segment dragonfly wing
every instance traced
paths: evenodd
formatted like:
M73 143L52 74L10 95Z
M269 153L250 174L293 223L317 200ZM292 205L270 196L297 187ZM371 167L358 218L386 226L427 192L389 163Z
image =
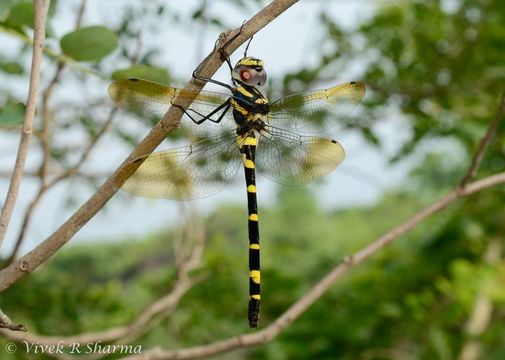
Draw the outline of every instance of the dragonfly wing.
M281 129L269 127L268 133L263 133L258 144L256 163L259 173L271 180L284 185L293 186L306 184L311 182L318 178L326 175L335 169L343 160L345 156L345 152L342 146L334 140L319 137L305 136Z
M346 119L354 108L363 98L366 90L364 84L359 82L349 82L326 89L311 91L287 96L272 103L270 107L270 121L272 125L297 132L316 132L326 128L330 128Z
M188 146L173 149L156 153L133 160L143 162L133 175L123 184L122 189L135 195L154 198L166 198L178 200L187 200L206 197L213 195L235 179L237 170L240 166L240 155L236 140L236 133L232 130L216 136L199 141Z
M199 93L186 91L181 89L170 87L151 81L135 78L127 78L114 81L109 88L109 94L112 99L119 107L132 114L142 122L149 126L154 126L163 116L168 110L171 105L173 100L177 97L188 99L193 99L193 103L187 111L189 115L198 120L211 112L226 101L231 96L226 94L216 92L202 91ZM221 114L221 110L212 117L217 118Z

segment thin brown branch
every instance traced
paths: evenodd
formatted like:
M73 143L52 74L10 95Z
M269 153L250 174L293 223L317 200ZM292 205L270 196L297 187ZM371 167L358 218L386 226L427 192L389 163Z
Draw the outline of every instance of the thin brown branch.
M77 170L79 171L74 172L73 175L90 181L96 181L107 178L111 173L94 173L84 172ZM56 177L67 177L68 170L61 170L63 171L53 172L49 171L48 175ZM38 179L39 175L37 171L32 170L24 171L24 176ZM12 172L4 169L0 169L0 178L10 178Z
M75 28L78 29L81 27L82 21L85 11L87 4L87 0L81 0L81 1L77 15L76 19Z
M152 152L166 137L167 133L177 128L183 113L182 109L187 109L193 100L176 98L173 103L178 103L178 107L171 107L162 119L146 136L112 175L105 182L90 199L83 204L74 214L43 242L17 261L0 271L0 291L4 290L21 278L34 270L53 255L65 244L95 215L119 189L122 185L140 165L140 161L133 164L132 160ZM231 35L238 34L227 48L229 52L233 52L248 39L294 4L298 0L274 0L257 14L243 25L240 29L222 36L227 38ZM217 47L199 67L200 75L206 77L211 77L223 63ZM204 82L192 80L184 87L185 93L197 93L203 88Z
M494 137L501 121L504 115L505 109L505 90L501 97L500 103L496 112L493 120L490 124L485 135L480 141L477 149L474 155L470 166L467 172L464 176L460 182L459 186L462 188L472 179L474 178L478 170L483 159L488 146Z
M48 171L51 154L50 137L50 121L51 115L49 107L49 100L53 91L59 80L65 65L63 62L59 62L55 73L46 88L42 93L41 113L42 125L41 129L37 134L37 136L40 140L43 154L41 163L38 174L39 174L40 182L38 190L35 196L30 203L25 211L22 224L15 244L11 253L7 259L6 263L9 264L14 261L22 244L29 224L34 211L44 194L48 188L46 183L47 181Z
M22 223L20 228L19 233L14 246L9 256L7 257L6 264L12 263L15 259L23 242L27 230L35 209L42 198L46 188L42 183L35 196L30 203L26 209L24 214Z
M30 142L33 131L33 124L36 108L36 102L38 94L40 79L40 69L43 45L45 37L45 22L50 0L34 1L35 8L34 33L33 51L30 78L30 82L23 128L16 160L5 202L0 215L0 249L3 242L16 200L18 193Z
M367 246L353 255L347 257L316 284L301 298L287 310L273 323L261 331L244 335L237 336L211 344L181 350L167 351L158 347L145 351L140 355L133 355L125 358L129 360L151 359L149 360L188 359L207 358L214 355L230 351L234 349L259 345L269 342L277 336L302 314L330 288L337 280L351 269L376 253L385 246L411 230L417 225L429 217L444 209L457 200L500 184L505 184L505 172L468 184L463 190L454 190L432 204L417 213L403 223L377 239Z
M65 66L64 62L58 62L56 70L51 80L45 90L43 91L42 96L41 112L42 126L41 130L38 135L42 145L42 149L43 157L39 172L41 181L40 189L44 188L45 186L51 153L50 138L50 126L51 112L49 108L49 100L55 87L58 83Z
M118 108L113 108L110 112L104 124L98 132L93 138L84 150L80 158L75 165L58 176L49 183L47 187L52 187L61 181L78 173L80 168L88 158L91 152L102 137L106 133L107 133L111 126L117 112Z

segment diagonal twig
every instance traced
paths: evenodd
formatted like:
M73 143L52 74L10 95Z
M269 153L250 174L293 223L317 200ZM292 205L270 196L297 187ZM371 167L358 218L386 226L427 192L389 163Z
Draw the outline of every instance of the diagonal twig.
M459 185L460 188L464 188L469 181L474 178L477 172L484 157L486 149L492 140L504 115L505 109L505 90L501 97L500 103L493 120L490 124L488 128L486 133L480 141L476 152L475 152L470 166L467 172L463 177Z

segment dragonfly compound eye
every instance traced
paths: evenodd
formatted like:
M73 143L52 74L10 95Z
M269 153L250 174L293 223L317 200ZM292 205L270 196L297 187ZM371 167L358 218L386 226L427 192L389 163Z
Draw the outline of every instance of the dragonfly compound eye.
M267 77L266 71L262 68L242 67L238 69L238 73L240 78L239 81L250 86L262 86L266 83Z

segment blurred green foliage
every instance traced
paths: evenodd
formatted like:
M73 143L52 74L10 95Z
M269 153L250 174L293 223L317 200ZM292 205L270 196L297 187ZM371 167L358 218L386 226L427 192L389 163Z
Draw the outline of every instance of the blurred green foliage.
M402 358L383 355L388 351L425 359L443 358L442 354L447 352L453 358L467 338L462 329L472 309L476 296L486 294L497 308L505 306L505 288L501 286L505 273L505 264L484 264L480 257L487 239L475 226L466 222L463 230L459 210L465 206L460 204L452 211L439 214L362 265L352 270L273 343L259 348L223 356L222 358L301 359L308 356L319 359ZM28 326L33 331L48 335L68 334L105 329L131 322L150 302L168 292L175 277L174 268L173 233L159 233L141 241L99 242L66 248L41 270L2 294L2 306L12 317ZM284 189L279 195L278 205L262 210L263 288L262 326L267 325L283 312L342 258L367 244L421 207L415 192L388 195L378 205L327 213L314 202L312 193L302 189ZM166 349L202 344L246 331L247 276L246 212L242 206L230 205L218 209L206 219L208 239L202 267L192 274L205 276L182 300L174 313L144 337L134 342L145 347L161 343ZM498 359L505 356L502 320L498 315L491 322L482 341L489 358Z
M494 116L505 82L504 48L505 30L505 7L501 1L478 0L440 1L398 1L379 8L377 13L353 29L342 29L324 12L320 17L323 32L317 64L288 74L278 85L285 94L308 89L357 63L362 64L361 77L369 88L361 120L345 125L358 131L374 146L384 146L374 124L398 112L411 133L400 149L390 157L392 162L415 161L416 165L403 189L390 192L374 206L336 211L323 210L307 190L282 189L275 206L261 209L263 326L273 321L343 257L363 247L460 181L479 140ZM505 226L503 209L504 187L497 187L451 206L352 271L275 341L258 349L245 349L218 357L225 359L456 359L469 339L479 341L482 359L505 359L505 263L500 249L497 262L489 262L485 256L495 242L503 245ZM131 322L147 304L168 291L175 278L172 231L135 241L103 242L66 248L41 269L2 294L0 305L14 320L24 323L30 330L47 335L69 335L86 331L95 331ZM207 277L184 297L175 313L138 341L144 348L161 345L166 349L208 343L246 331L247 278L246 207L231 205L218 208L205 219L209 231L203 267L196 272ZM138 34L134 21L141 16L132 9L116 28L119 50L110 56L119 62L112 70L96 58L95 70L114 78L126 68L167 78L169 73L159 73L155 63L156 49L146 49L139 58L133 52ZM504 123L502 122L483 162L480 176L505 170ZM485 297L491 303L491 316L482 333L472 338L466 327L479 297ZM95 134L93 113L76 117L76 111L65 128L80 126L89 137ZM3 24L24 32L27 24L22 14L0 8ZM202 5L186 19L173 14L174 23L206 20L206 7ZM121 129L113 133L134 145L137 137ZM162 4L141 14L159 16L166 14ZM13 71L0 66L10 76L23 73L23 63ZM210 17L211 25L221 27L225 19ZM253 3L242 1L233 4L245 11Z

